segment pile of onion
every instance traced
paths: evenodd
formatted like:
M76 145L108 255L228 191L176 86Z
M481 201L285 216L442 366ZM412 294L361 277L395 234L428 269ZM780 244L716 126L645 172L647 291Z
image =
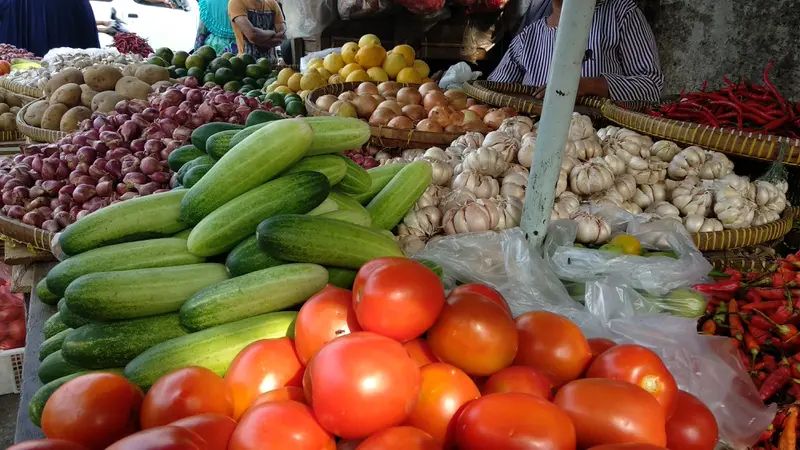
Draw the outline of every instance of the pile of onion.
M0 213L23 223L52 232L57 232L79 219L103 207L122 201L169 190L172 176L166 160L173 150L187 143L194 128L210 122L243 123L254 109L270 109L271 104L262 104L241 94L225 92L220 88L208 89L197 86L197 81L191 77L182 85L163 88L150 97L149 101L138 100L120 101L108 116L97 113L82 123L79 130L52 144L29 145L22 148L22 154L0 160L0 190L3 204Z
M379 150L377 147L368 147L365 149L352 150L344 152L344 156L349 158L365 169L369 169L380 166L375 157Z

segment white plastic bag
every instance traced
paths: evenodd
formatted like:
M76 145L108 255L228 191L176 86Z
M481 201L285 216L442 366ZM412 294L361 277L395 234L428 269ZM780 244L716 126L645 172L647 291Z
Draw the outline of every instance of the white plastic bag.
M470 66L464 62L459 62L449 68L442 77L439 83L439 87L444 90L452 89L461 90L461 84L467 81L471 81L476 80L482 76L482 72L477 71L473 72Z
M308 62L312 59L316 58L323 59L330 54L337 52L341 52L341 47L336 48L330 48L316 52L314 52L307 54L301 58L300 67L300 72L305 72Z
M287 39L303 38L321 34L328 26L338 19L338 15L336 5L336 0L291 0L293 1L283 2L283 12L285 17L287 34Z
M451 288L458 282L479 282L491 285L504 295L515 316L531 310L544 310L563 315L581 327L587 337L606 337L621 343L635 343L652 349L662 358L681 388L700 398L713 412L719 425L721 441L737 449L744 449L754 443L775 416L775 406L765 407L758 397L758 393L728 338L703 336L696 333L696 321L667 315L635 316L625 306L633 301L625 298L626 290L600 281L587 283L586 308L570 298L558 277L537 253L531 252L521 230L517 228L500 233L474 233L446 237L431 243L414 258L431 260L444 268L446 287Z

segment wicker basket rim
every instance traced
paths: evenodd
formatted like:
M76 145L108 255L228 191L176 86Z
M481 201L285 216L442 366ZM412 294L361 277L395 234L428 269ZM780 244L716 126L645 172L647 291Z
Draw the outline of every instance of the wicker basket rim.
M25 136L39 142L54 143L68 134L60 131L43 129L44 128L35 127L28 124L24 121L24 115L27 109L34 102L31 102L23 106L17 114L16 121L18 131ZM35 101L45 100L45 96L37 99Z

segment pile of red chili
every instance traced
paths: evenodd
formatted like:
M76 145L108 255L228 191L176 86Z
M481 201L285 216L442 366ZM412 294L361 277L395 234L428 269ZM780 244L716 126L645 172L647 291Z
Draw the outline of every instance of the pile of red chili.
M722 128L731 128L747 132L772 134L800 139L800 105L787 101L770 81L769 72L773 65L772 60L763 72L763 86L753 83L747 83L742 77L737 84L723 76L723 80L727 87L718 91L706 92L708 80L704 82L700 92L681 92L679 101L664 104L649 111L651 116L690 122Z
M147 40L134 33L129 33L119 32L114 35L114 41L113 45L120 53L127 54L136 54L146 58L154 52Z
M700 333L730 337L759 391L761 400L768 404L778 403L778 413L770 426L764 433L754 450L795 450L797 440L798 408L800 401L800 313L800 251L787 257L765 273L743 273L733 269L726 269L714 283L696 285L692 287L711 296L705 315L697 322Z

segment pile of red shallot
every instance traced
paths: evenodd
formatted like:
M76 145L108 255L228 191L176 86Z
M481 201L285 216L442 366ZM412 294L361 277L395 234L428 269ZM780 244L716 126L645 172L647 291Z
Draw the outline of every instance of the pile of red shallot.
M210 89L198 87L195 78L188 78L183 85L166 88L151 97L149 101L138 100L122 101L116 105L115 112L107 116L96 113L81 125L80 130L53 144L28 145L15 158L0 160L0 187L3 205L0 214L46 231L57 232L77 220L101 208L117 202L168 190L172 176L166 160L172 151L188 142L193 129L210 122L243 123L253 109L269 109L269 105L236 93L226 92L219 88ZM274 112L283 112L275 107Z
M344 152L344 155L365 169L370 169L379 166L379 162L373 157L378 153L379 149L371 146L364 149L351 150Z

